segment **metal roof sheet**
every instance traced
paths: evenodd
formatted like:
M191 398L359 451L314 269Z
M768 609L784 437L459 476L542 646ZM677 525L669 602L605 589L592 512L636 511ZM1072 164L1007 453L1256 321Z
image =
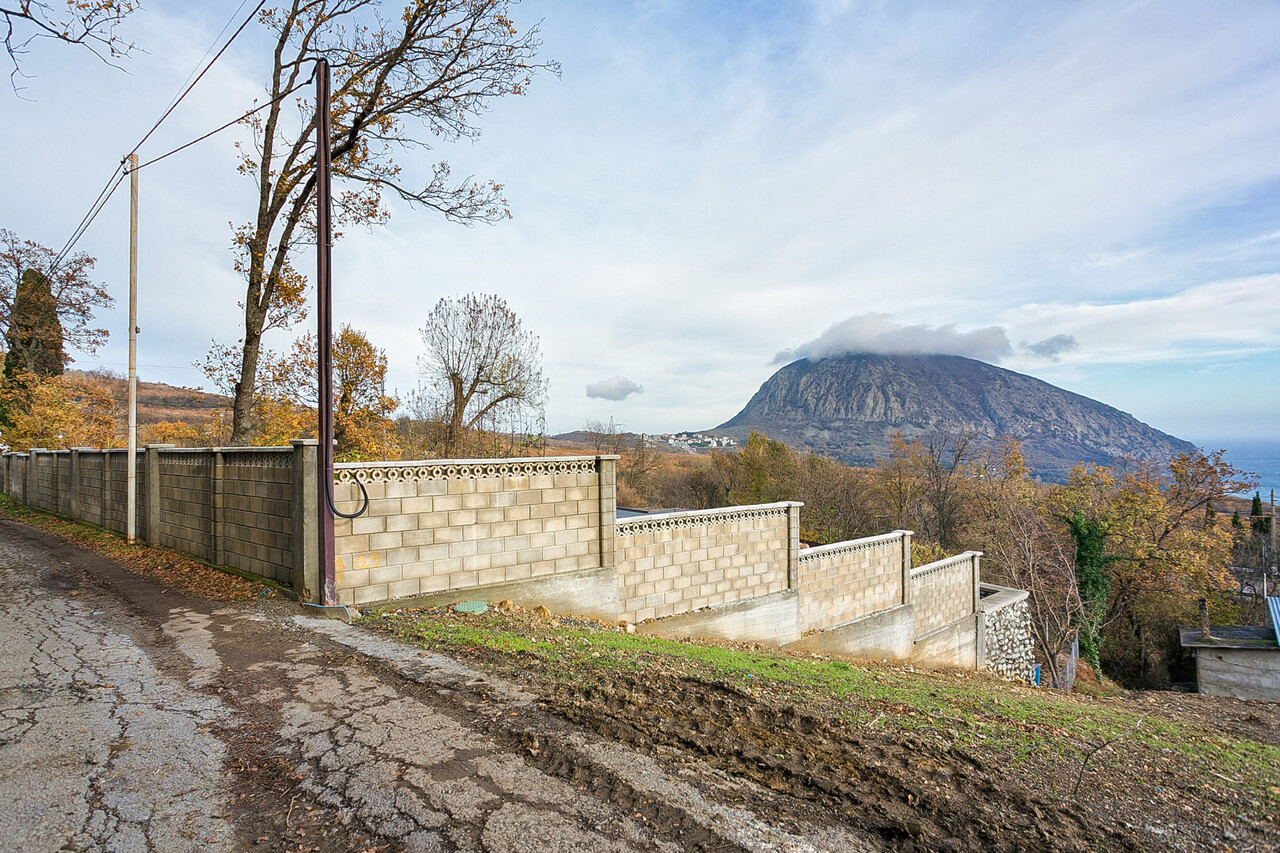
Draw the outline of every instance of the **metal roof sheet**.
M1268 597L1267 601L1271 617L1272 627L1276 637L1277 644L1280 645L1280 597Z

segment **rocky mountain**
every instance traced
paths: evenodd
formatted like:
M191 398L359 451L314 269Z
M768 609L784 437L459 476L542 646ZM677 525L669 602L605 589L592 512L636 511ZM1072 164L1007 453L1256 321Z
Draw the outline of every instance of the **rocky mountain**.
M1048 480L1061 480L1079 462L1109 463L1121 457L1164 461L1194 445L1148 426L1125 412L1028 376L965 357L945 355L879 355L863 353L788 364L767 380L739 414L715 431L743 438L756 429L783 441L856 464L869 464L887 455L891 433L900 431L909 438L945 430L970 430L989 438L1010 434L1022 442L1024 457L1033 472Z

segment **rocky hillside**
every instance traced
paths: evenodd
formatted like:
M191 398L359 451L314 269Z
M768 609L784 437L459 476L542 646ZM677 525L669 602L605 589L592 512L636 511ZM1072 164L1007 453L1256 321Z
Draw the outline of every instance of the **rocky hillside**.
M751 430L857 464L867 464L886 455L890 436L896 430L909 437L945 430L972 430L986 438L1009 434L1021 441L1026 462L1038 476L1059 481L1078 462L1110 463L1118 457L1163 460L1194 446L1148 426L1127 413L1031 377L968 358L946 355L889 355L855 354L813 361L801 359L782 368L762 385L744 409L716 431L745 437Z

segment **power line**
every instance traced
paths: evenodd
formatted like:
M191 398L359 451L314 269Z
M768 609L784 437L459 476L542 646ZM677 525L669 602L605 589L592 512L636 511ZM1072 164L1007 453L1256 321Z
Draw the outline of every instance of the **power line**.
M207 49L180 86L178 91L170 101L169 106L173 106L181 96L183 90L196 74L205 61L213 51L227 31L238 18L241 11L249 0L241 0L240 4L231 14L222 28L212 41Z
M265 5L266 0L261 0L251 14L247 16L223 46L193 80L182 91L142 138L121 161L122 164L144 144L200 81ZM57 267L74 247L109 199L123 178L125 172L121 172L108 180L69 240L55 258L53 266ZM242 0L240 8L245 4ZM226 30L225 24L222 33Z
M135 153L159 127L218 60L262 8L267 0L261 0L252 13L246 18L214 57L178 97L174 102L147 132L142 139L129 153Z
M306 81L282 93L277 97L250 110L238 117L201 136L187 142L180 146L140 164L136 169L140 169L160 161L200 142L242 121L252 115L276 103L307 85L311 81Z

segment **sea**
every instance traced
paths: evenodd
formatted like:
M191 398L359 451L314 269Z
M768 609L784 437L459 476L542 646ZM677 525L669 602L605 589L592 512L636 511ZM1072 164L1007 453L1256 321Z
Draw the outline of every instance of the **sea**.
M1225 451L1224 458L1238 469L1249 473L1259 481L1258 489L1261 493L1264 501L1269 499L1269 492L1273 489L1280 493L1280 439L1228 439L1230 440L1195 442L1208 453L1221 449ZM1252 497L1253 490L1244 495Z

